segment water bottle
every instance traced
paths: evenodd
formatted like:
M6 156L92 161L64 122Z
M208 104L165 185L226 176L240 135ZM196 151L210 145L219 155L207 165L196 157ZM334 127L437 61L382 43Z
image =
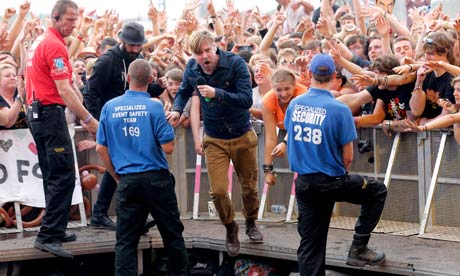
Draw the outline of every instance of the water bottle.
M273 204L275 205L271 205L271 212L277 214L282 214L287 212L287 210L285 206L283 205L277 205Z

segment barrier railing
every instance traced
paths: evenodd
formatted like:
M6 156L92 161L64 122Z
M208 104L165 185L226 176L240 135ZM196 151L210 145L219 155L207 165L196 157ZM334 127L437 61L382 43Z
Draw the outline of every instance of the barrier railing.
M441 134L441 138L438 137L439 130L428 133L397 133L392 137L386 137L380 127L374 127L369 132L369 140L372 141L373 150L368 153L359 153L356 144L354 159L351 172L382 180L388 188L389 194L382 220L398 223L407 223L404 230L412 234L423 234L425 230L421 230L422 222L429 226L436 225L434 217L441 214L444 209L437 209L436 214L426 215L428 219L423 221L424 213L430 210L431 203L426 199L436 202L436 187L450 185L457 187L455 191L458 199L460 196L460 176L444 176L442 166L433 166L433 149L437 150L439 146L446 147L451 146L456 152L458 147L448 133ZM278 176L277 185L269 187L264 183L264 177L261 168L259 173L260 209L257 217L262 220L269 213L271 205L284 205L287 210L284 220L291 223L296 210L295 201L295 188L293 184L294 175L288 168L287 158L277 158L274 163ZM359 209L345 203L336 205L334 212L335 216L356 218L359 214ZM242 209L238 181L234 178L232 192L234 207L237 212ZM207 202L210 197L202 194L200 204L194 203L194 215L198 212L207 213ZM262 124L256 126L259 130L259 166L263 160L264 130ZM194 179L195 172L193 160L187 160L186 179ZM207 192L209 186L206 179L201 178L201 193ZM443 224L452 227L460 227L460 221L455 221L450 225L443 216ZM191 141L191 134L185 133L184 141ZM447 174L455 175L456 169L450 169ZM455 205L453 210L460 209L460 204L451 203ZM447 157L438 154L438 159L443 160ZM190 149L190 156L194 156L194 150ZM187 213L190 209L185 209L182 213ZM187 183L180 183L180 185L187 185ZM444 196L442 192L437 196ZM430 195L430 186L433 191ZM438 186L432 184L438 182ZM395 227L391 232L399 228ZM202 172L206 171L205 167Z
M409 233L432 238L436 227L450 227L460 231L460 184L458 145L448 132L433 131L426 133L401 133L391 137L385 136L380 128L376 127L371 129L368 139L372 141L373 151L360 154L355 144L355 154L351 169L355 173L382 180L388 188L388 198L381 220L415 224L417 230L406 229ZM176 146L175 153L168 157L172 171L176 177L176 191L181 214L195 218L208 216L209 186L207 177L201 177L207 172L205 162L195 152L190 129L178 128L176 132ZM277 184L269 188L265 185L263 172L260 168L258 185L261 192L261 203L258 217L263 219L270 209L270 205L284 205L287 210L284 220L291 223L296 210L295 197L294 174L289 170L287 158L276 158L274 164L278 175ZM228 192L232 195L235 211L240 211L242 207L238 180L230 169L228 175L230 183ZM334 216L357 218L360 209L345 203L335 205ZM255 123L254 127L259 138L258 155L259 165L263 163L264 140L264 129L262 123ZM80 166L90 163L97 163L98 158L94 150L87 153L77 153ZM77 129L77 136L87 132ZM436 212L432 211L436 203Z

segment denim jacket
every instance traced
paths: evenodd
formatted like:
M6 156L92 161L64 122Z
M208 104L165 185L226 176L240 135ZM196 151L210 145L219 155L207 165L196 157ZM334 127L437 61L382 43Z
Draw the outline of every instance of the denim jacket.
M185 70L182 83L176 95L173 110L182 113L187 101L195 92L200 98L201 109L205 133L211 137L223 139L230 139L239 137L244 134L251 128L249 108L252 106L252 92L249 73L247 66L241 57L232 53L222 51L218 48L219 61L215 70L211 75L205 74L194 58L190 59ZM205 79L207 84L215 88L216 93L214 98L206 100L197 92L197 78L201 76Z

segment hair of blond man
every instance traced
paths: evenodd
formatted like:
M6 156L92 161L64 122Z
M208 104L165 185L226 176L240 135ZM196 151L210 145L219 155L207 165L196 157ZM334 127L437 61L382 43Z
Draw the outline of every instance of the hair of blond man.
M191 36L189 38L189 43L190 49L193 54L201 54L201 46L203 42L208 42L212 44L216 43L215 42L215 35L210 32L206 30L199 30L194 32L193 32Z
M281 68L276 70L272 73L270 80L273 86L280 83L283 82L288 82L293 85L297 84L296 83L296 80L295 73L290 70Z
M152 68L149 62L145 60L139 59L137 59L131 63L128 69L128 74L130 78L130 84L134 85L135 86L143 86L147 85L151 82L152 78Z

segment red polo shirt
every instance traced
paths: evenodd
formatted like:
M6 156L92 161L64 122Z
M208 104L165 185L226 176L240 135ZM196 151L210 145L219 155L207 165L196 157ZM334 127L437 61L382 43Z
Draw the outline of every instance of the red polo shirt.
M54 80L59 80L68 79L71 83L72 75L72 68L69 61L69 57L65 42L62 36L56 29L51 27L43 34L35 40L28 54L26 74L26 79L27 103L30 104L33 100L33 91L35 94L35 99L37 99L44 105L56 104L65 105L57 90Z

